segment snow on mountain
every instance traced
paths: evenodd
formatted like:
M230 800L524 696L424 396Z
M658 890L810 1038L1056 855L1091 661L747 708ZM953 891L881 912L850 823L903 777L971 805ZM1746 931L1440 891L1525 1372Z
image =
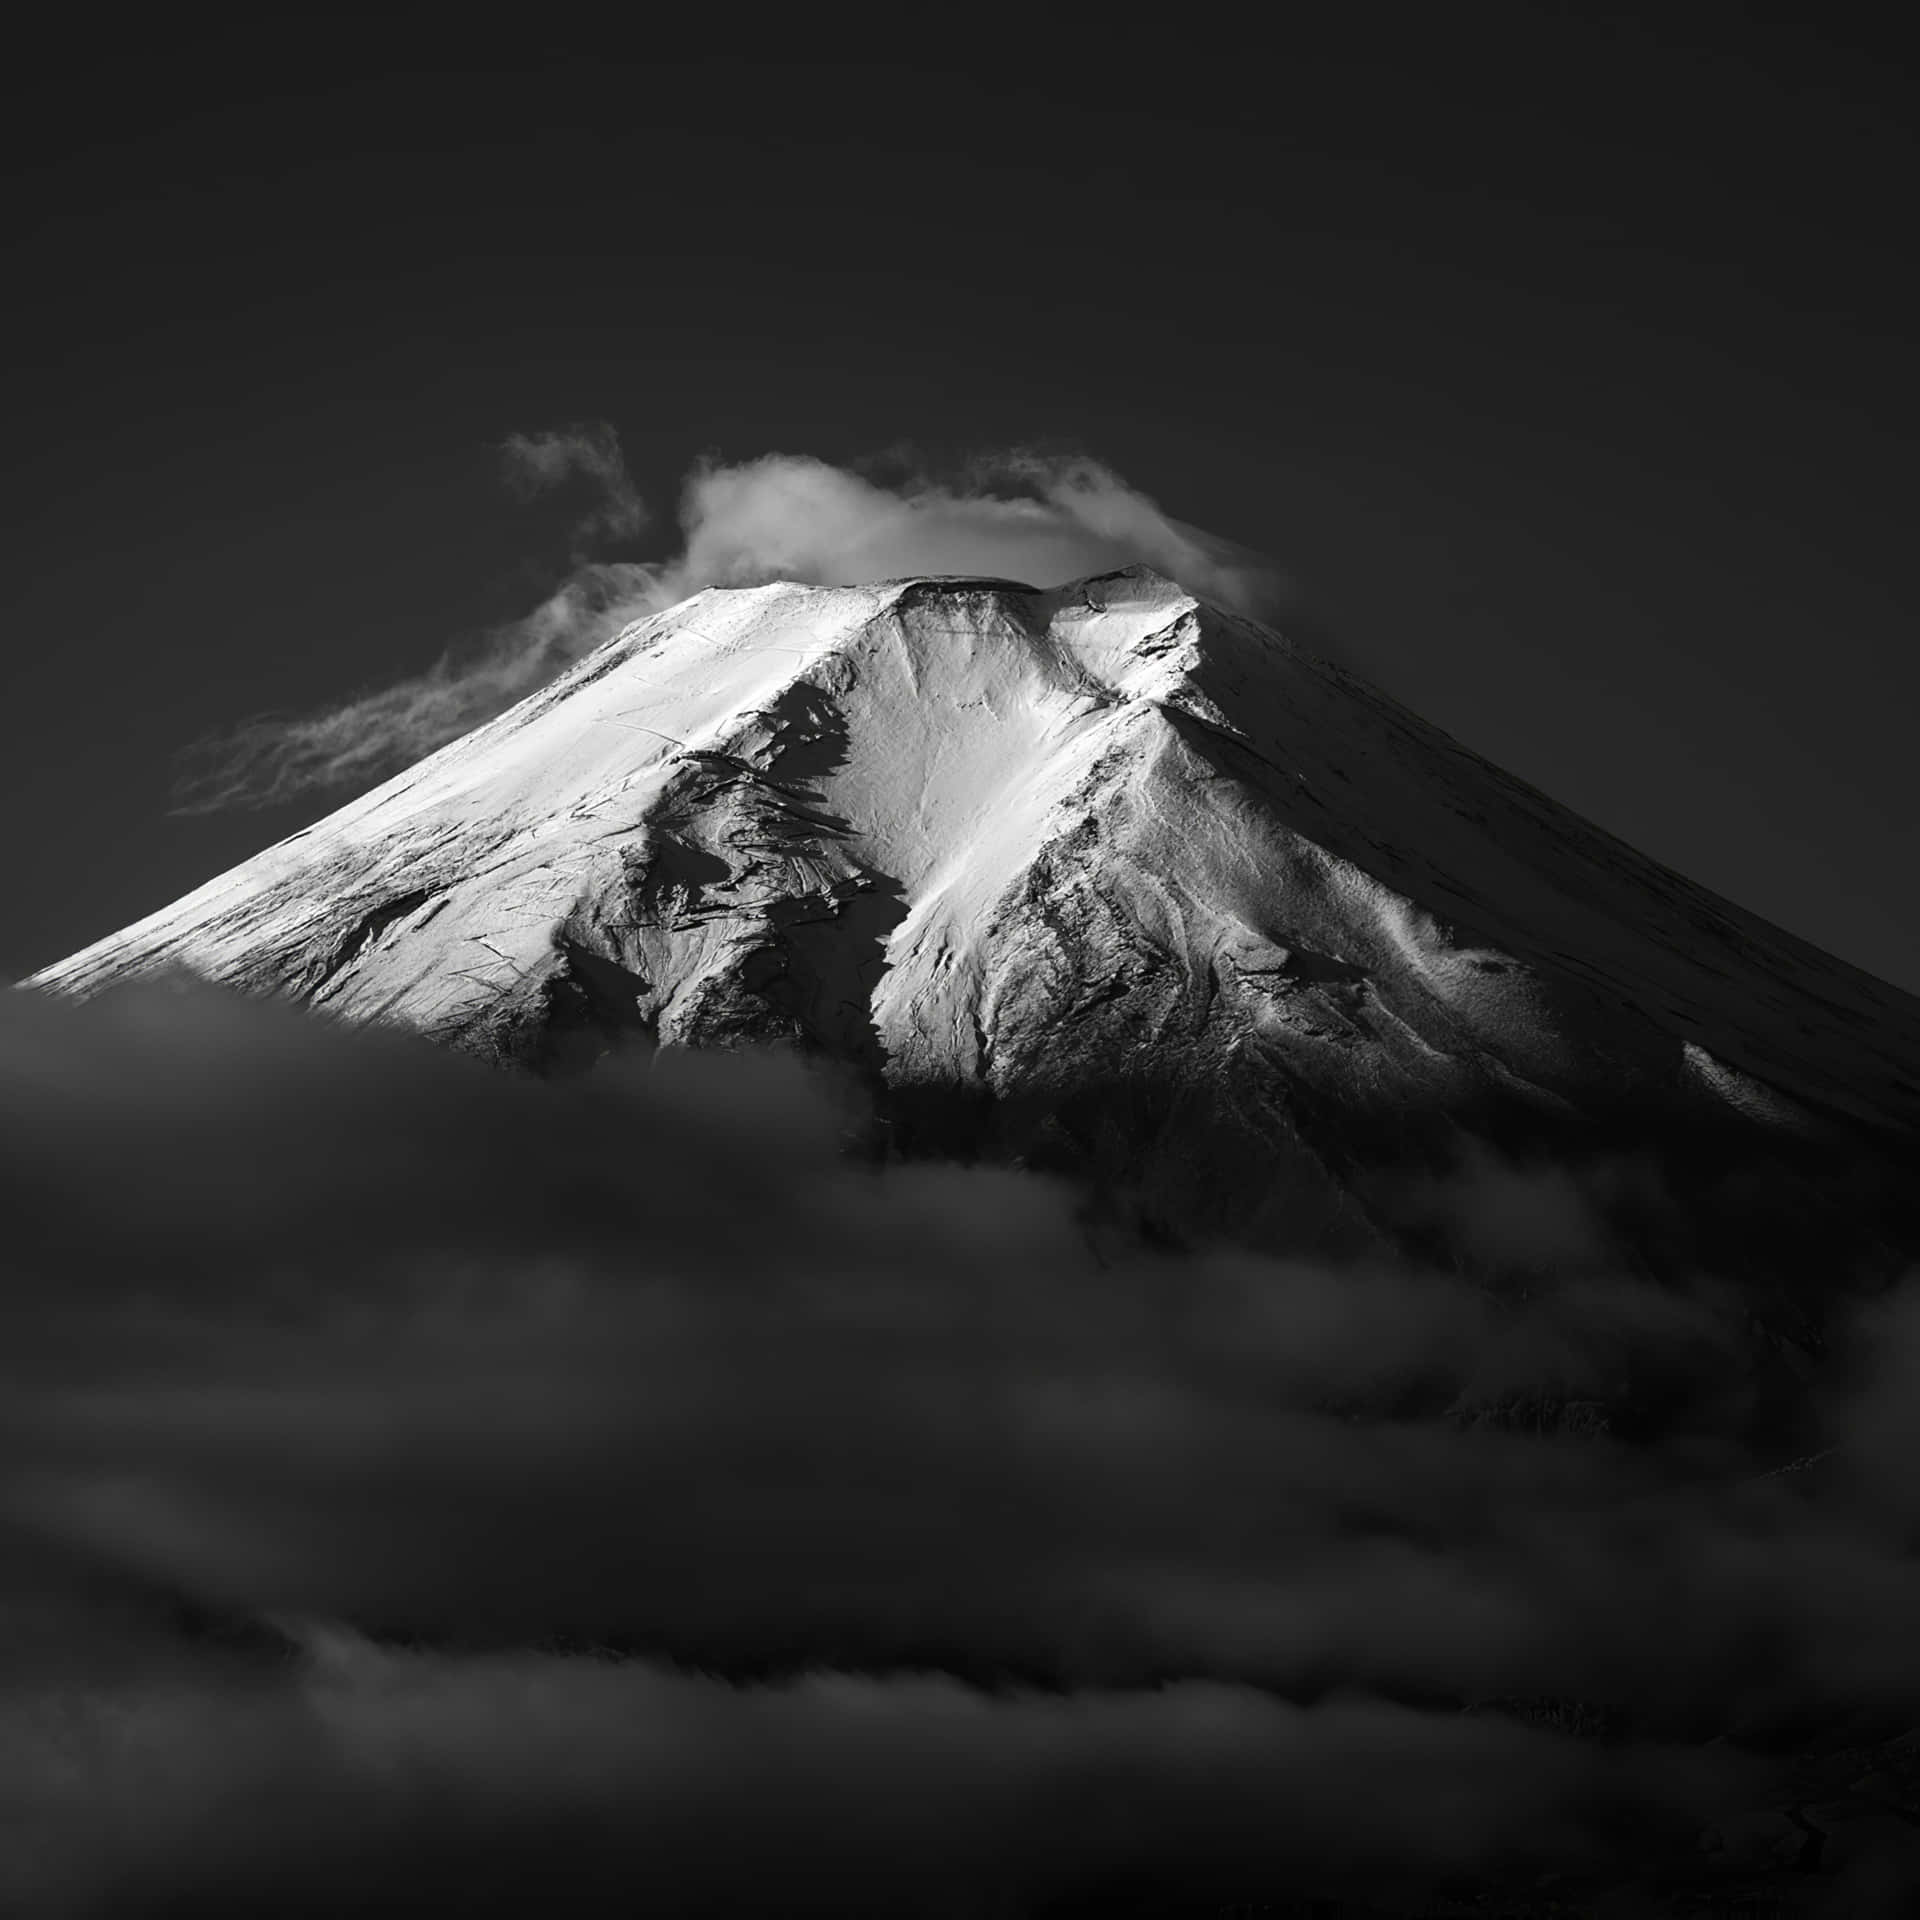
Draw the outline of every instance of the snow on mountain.
M1654 1112L1672 1137L1724 1134L1903 1149L1920 1129L1920 1004L1682 880L1461 747L1353 675L1136 567L1051 591L971 578L707 591L625 630L544 690L393 780L138 923L35 975L35 985L80 995L168 964L354 1020L396 1022L484 1055L541 1068L588 1060L624 1035L682 1046L793 1038L867 1070L914 1138L951 1141L986 1124L1044 1156L1049 1138L1135 1183L1168 1218L1258 1233L1282 1218L1367 1237L1358 1177L1378 1139L1422 1137L1423 1116L1501 1115L1506 1138Z

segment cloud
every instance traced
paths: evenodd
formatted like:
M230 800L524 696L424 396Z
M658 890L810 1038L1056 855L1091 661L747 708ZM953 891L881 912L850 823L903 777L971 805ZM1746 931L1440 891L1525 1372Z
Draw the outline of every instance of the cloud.
M531 1873L566 1848L625 1890L693 1884L752 1908L740 1832L829 1910L879 1872L889 1897L917 1873L1044 1892L1132 1874L1242 1889L1386 1866L1414 1876L1604 1853L1623 1803L1687 1827L1728 1780L1697 1768L1697 1742L1847 1714L1920 1715L1906 1458L1920 1365L1913 1294L1882 1303L1869 1367L1833 1401L1828 1477L1768 1474L1743 1437L1752 1354L1739 1301L1628 1278L1589 1246L1515 1295L1424 1268L1094 1247L1074 1189L1023 1172L848 1156L849 1092L790 1057L664 1053L609 1060L575 1083L521 1083L397 1033L353 1031L185 983L119 990L77 1008L18 992L0 1002L0 1693L16 1774L41 1779L49 1854L82 1874L91 1808L124 1808L98 1871L258 1889L297 1855L330 1887L351 1828L396 1887L443 1875ZM179 1610L293 1645L283 1660L180 1635ZM1662 1420L1626 1439L1605 1418L1648 1373L1662 1382ZM1480 1166L1462 1205L1488 1220L1506 1189ZM1601 1749L1540 1729L1583 1716L1612 1730ZM1520 1191L1517 1245L1540 1248L1537 1196ZM1565 1252L1575 1209L1555 1199L1547 1241Z
M810 457L776 454L739 464L703 463L685 481L680 508L681 549L657 562L593 562L576 553L573 576L533 613L448 652L428 670L310 715L261 717L186 751L175 801L186 812L265 805L372 784L472 729L535 690L619 629L709 586L752 585L778 579L837 586L925 573L982 574L1048 588L1138 562L1153 566L1202 597L1255 616L1275 610L1279 577L1255 555L1167 516L1153 501L1096 461L1015 451L981 458L945 481L911 472L887 485ZM508 438L505 468L517 489L533 493L583 474L601 489L599 505L574 529L579 539L636 533L645 518L611 427L594 425Z
M1049 587L1135 563L1151 565L1195 593L1246 613L1270 610L1279 581L1256 557L1169 518L1155 503L1098 462L1013 452L977 461L959 478L945 483L915 475L889 487L816 459L776 454L736 466L706 465L688 478L681 503L684 554L662 573L662 587L676 599L702 586L783 578L836 586L918 574L980 574Z
M566 583L530 614L449 651L426 672L302 717L257 717L228 734L196 743L182 754L175 798L177 811L192 813L280 804L316 793L366 787L468 732L535 690L632 621L653 590L648 569L621 563L581 564Z
M509 434L501 448L503 477L512 492L529 499L563 485L570 477L579 476L592 483L597 499L593 509L574 524L574 539L581 547L599 538L631 539L640 533L650 518L629 474L616 429L596 420L553 431Z
M0 1762L0 1788L38 1843L11 1875L9 1910L134 1912L467 1913L1030 1913L1071 1901L1161 1911L1160 1895L1186 1901L1400 1886L1411 1893L1499 1854L1523 1870L1604 1858L1610 1824L1668 1838L1712 1809L1724 1764L1581 1747L1505 1721L1444 1716L1359 1698L1299 1707L1245 1689L1192 1682L1147 1694L982 1695L934 1675L887 1680L828 1673L746 1690L652 1664L520 1655L456 1657L377 1650L336 1629L312 1633L295 1668L233 1681L148 1670L114 1690L14 1697L21 1732Z

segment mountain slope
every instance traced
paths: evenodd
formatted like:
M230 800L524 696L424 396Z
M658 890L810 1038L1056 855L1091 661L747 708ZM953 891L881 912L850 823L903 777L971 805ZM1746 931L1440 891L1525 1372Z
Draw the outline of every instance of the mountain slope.
M1127 1181L1169 1222L1267 1234L1283 1220L1364 1244L1379 1226L1362 1174L1425 1137L1421 1115L1454 1129L1480 1115L1509 1143L1655 1114L1664 1140L1738 1138L1901 1156L1920 1129L1920 1004L1693 886L1474 756L1355 677L1139 568L1049 592L977 579L708 591L627 630L540 693L369 794L152 916L34 976L36 985L79 994L169 963L357 1020L389 1020L501 1059L545 1067L589 1058L622 1033L674 1045L791 1037L860 1066L886 1089L903 1138L1064 1154Z

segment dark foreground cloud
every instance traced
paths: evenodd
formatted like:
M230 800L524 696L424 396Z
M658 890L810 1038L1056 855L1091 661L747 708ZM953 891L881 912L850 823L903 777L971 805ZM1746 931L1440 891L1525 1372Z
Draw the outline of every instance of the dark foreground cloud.
M1194 592L1249 614L1272 611L1280 585L1272 569L1255 555L1169 517L1156 503L1099 462L1012 450L976 460L955 476L937 478L911 470L885 483L804 455L772 454L739 464L705 463L687 477L680 505L680 550L655 562L593 562L584 551L596 538L633 538L648 519L611 426L589 423L556 431L512 435L502 449L509 483L526 496L578 479L595 488L595 505L575 526L574 572L565 585L532 613L446 654L425 672L307 716L259 719L190 751L179 798L186 811L258 805L371 783L459 736L534 690L622 627L713 585L744 586L782 579L825 585L857 584L919 574L983 574L1048 587L1137 562L1154 566Z
M1817 1474L1779 1474L1741 1449L1749 1364L1738 1300L1635 1282L1580 1245L1570 1200L1548 1209L1568 1277L1504 1299L1435 1271L1137 1252L1093 1240L1072 1191L1018 1172L862 1160L851 1093L785 1057L672 1054L608 1062L578 1084L527 1085L394 1034L351 1032L195 987L155 985L76 1006L0 998L0 1210L11 1224L0 1296L0 1795L33 1811L0 1839L7 1910L98 1911L329 1910L430 1885L511 1912L557 1872L597 1899L766 1910L1007 1911L1122 1884L1265 1891L1588 1866L1625 1848L1687 1848L1748 1774L1717 1736L1920 1712L1908 1449L1920 1320L1904 1295L1885 1301L1831 1422L1841 1453ZM1672 1417L1631 1446L1582 1417L1653 1365ZM248 1628L281 1657L180 1635L181 1619Z
M40 1857L6 1862L9 1910L308 1914L450 1912L1028 1913L1073 1896L1111 1912L1158 1893L1187 1899L1303 1894L1366 1883L1410 1892L1499 1854L1536 1869L1591 1860L1623 1824L1656 1834L1715 1805L1715 1768L1682 1756L1594 1750L1494 1718L1444 1718L1361 1698L1300 1707L1241 1688L1187 1683L1144 1694L982 1696L934 1675L885 1680L826 1673L750 1690L647 1664L521 1655L463 1658L379 1651L337 1630L317 1635L288 1673L246 1683L155 1671L114 1689L28 1702L25 1734L0 1763L0 1791L32 1820Z

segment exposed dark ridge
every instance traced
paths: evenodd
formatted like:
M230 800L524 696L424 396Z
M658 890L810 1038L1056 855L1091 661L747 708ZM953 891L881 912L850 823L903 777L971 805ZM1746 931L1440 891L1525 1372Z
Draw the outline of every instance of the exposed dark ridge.
M639 1045L649 1052L657 1043L657 1021L644 1010L652 985L642 976L612 957L592 950L583 940L562 935L556 944L563 963L543 990L543 1020L539 1028L537 1052L530 1063L541 1074L554 1075L590 1067L610 1049Z
M308 999L316 997L363 955L388 928L426 904L439 889L420 888L390 899L360 916L337 943L316 972L302 983L301 992Z
M883 588L925 589L934 592L949 588L978 589L1012 592L1027 595L1038 595L1049 590L1031 584L997 576L952 574L899 576L876 584Z

